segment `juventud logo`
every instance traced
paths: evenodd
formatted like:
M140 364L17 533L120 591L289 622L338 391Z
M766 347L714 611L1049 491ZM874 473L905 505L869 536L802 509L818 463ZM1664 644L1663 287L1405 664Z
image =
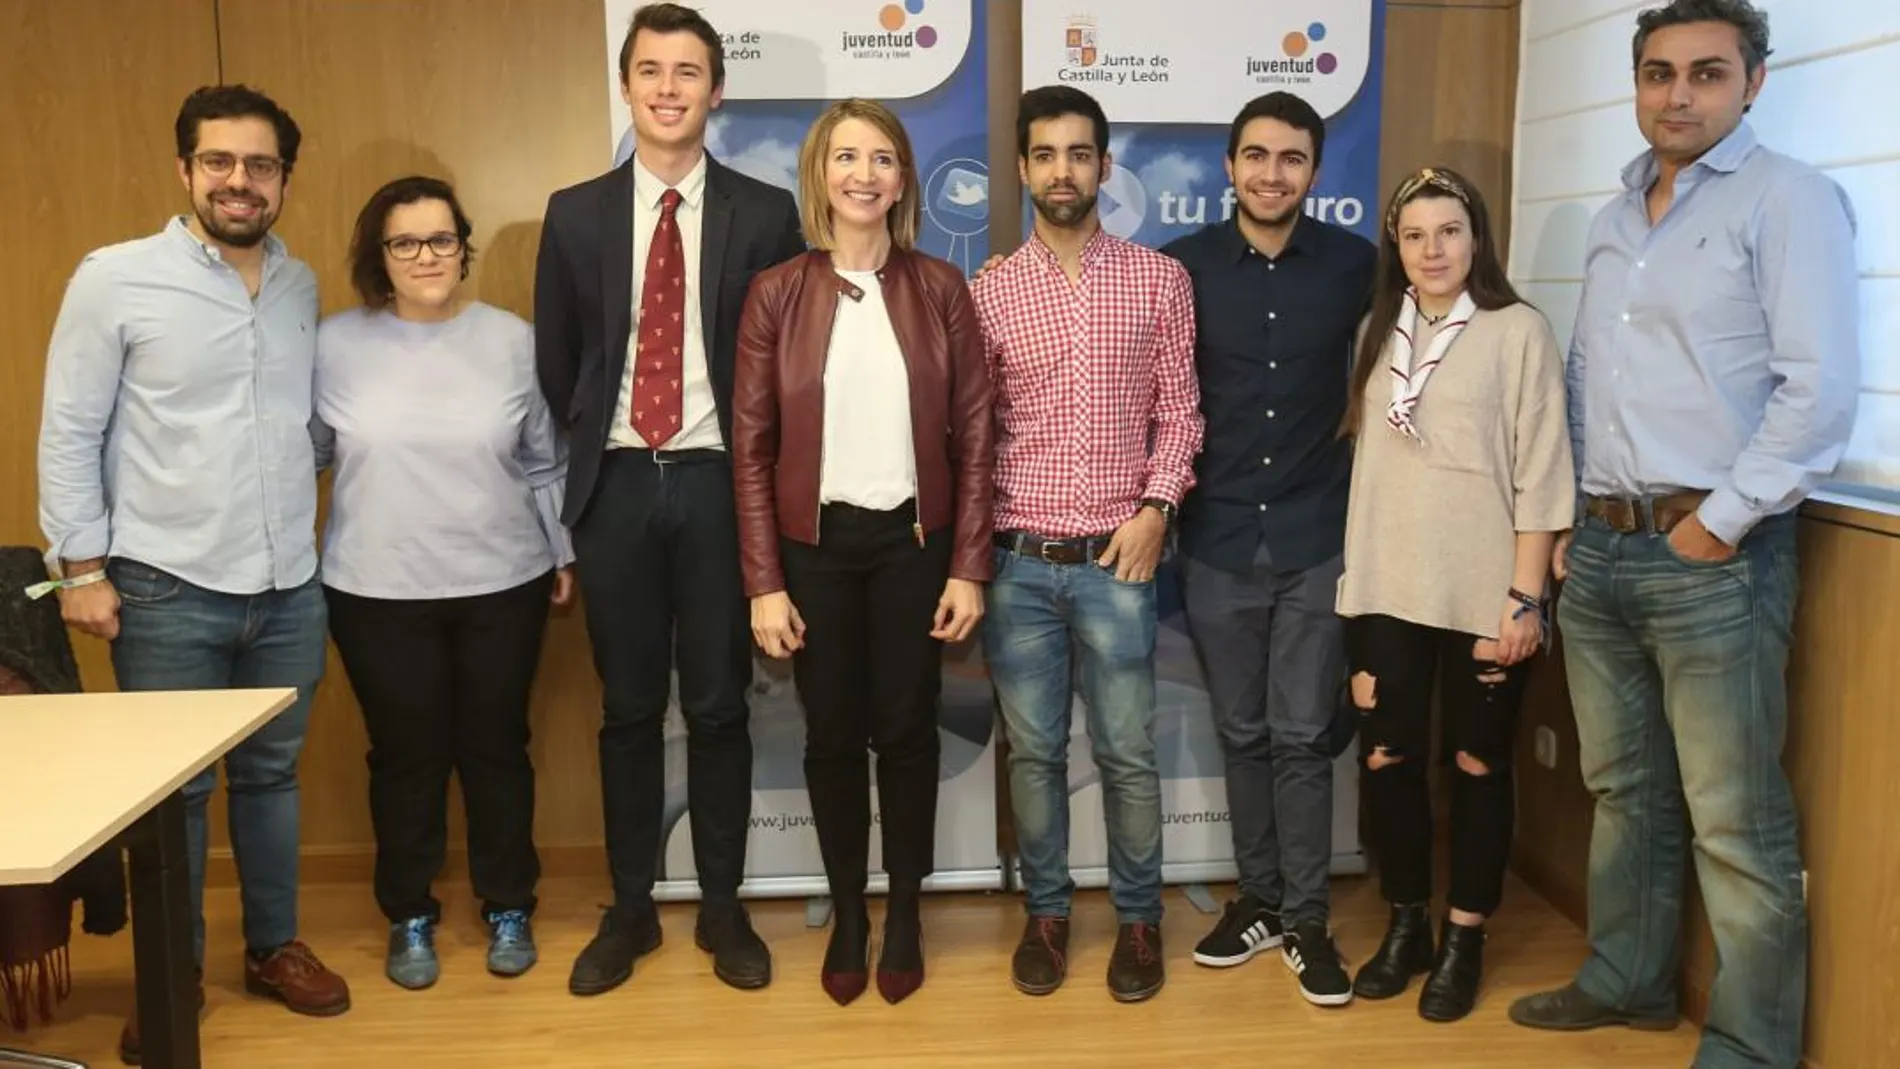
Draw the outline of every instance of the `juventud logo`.
M1313 82L1315 75L1331 75L1339 68L1338 56L1330 51L1314 52L1315 46L1326 39L1328 31L1324 23L1314 22L1303 31L1291 31L1282 38L1282 57L1261 59L1249 56L1246 60L1246 73L1257 82L1268 84L1301 84Z
M1230 823L1230 815L1228 811L1209 811L1164 813L1162 817L1162 825L1190 825L1221 824Z
M923 15L926 0L904 0L900 3L887 3L878 10L878 22L881 32L869 33L854 33L847 31L841 34L843 50L856 58L904 58L914 48L932 48L938 42L938 32L933 26L926 24L910 26L911 17Z

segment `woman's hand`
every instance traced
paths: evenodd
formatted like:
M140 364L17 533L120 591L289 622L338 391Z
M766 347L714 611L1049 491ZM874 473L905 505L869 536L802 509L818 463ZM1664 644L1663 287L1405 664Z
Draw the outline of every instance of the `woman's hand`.
M1529 659L1542 644L1542 615L1536 610L1530 609L1516 599L1507 597L1499 627L1499 636L1497 640L1497 664L1501 667L1513 665Z
M805 624L785 590L754 596L750 602L751 629L756 642L767 655L776 659L787 659L804 645Z
M952 578L947 581L935 613L931 637L950 643L962 642L971 634L984 613L983 591L980 584L969 580Z

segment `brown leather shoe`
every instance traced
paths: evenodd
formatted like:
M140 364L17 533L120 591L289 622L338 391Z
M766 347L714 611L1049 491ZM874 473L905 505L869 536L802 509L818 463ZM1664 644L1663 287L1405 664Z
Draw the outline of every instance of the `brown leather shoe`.
M122 1030L119 1040L119 1055L122 1062L128 1065L140 1065L142 1056L136 1004ZM206 1006L206 999L201 970L196 973L197 997L198 1008L201 1014Z
M302 941L294 941L279 948L261 961L246 954L245 988L250 993L279 1000L295 1013L321 1017L340 1015L350 1008L350 996L346 981L324 965Z

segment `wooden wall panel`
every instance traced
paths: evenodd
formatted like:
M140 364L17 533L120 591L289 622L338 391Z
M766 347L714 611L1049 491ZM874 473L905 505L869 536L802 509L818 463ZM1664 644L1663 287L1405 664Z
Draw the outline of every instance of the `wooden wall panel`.
M172 0L164 4L128 4L115 0L8 0L0 9L0 100L6 101L6 119L0 127L0 203L7 205L11 249L0 261L0 490L0 544L44 546L37 518L36 451L46 348L66 284L82 256L94 248L157 232L171 215L189 209L189 199L176 176L173 124L178 107L190 90L219 78L213 0ZM76 639L87 687L108 688L113 682L103 642Z
M1811 916L1807 1064L1814 1069L1900 1064L1900 1035L1889 1009L1900 997L1900 976L1891 965L1900 952L1900 823L1900 778L1888 771L1900 749L1900 610L1886 593L1900 588L1900 520L1835 506L1810 505L1801 525L1801 590L1789 676L1789 732L1785 758L1800 812ZM1519 824L1514 861L1527 882L1580 924L1583 920L1593 800L1581 786L1576 763L1574 717L1557 667L1544 670L1527 708L1519 752ZM1687 1012L1698 1019L1705 1010L1716 961L1705 912L1692 879L1685 915L1683 983ZM1541 769L1531 759L1530 730L1540 723L1559 731L1562 760L1556 771Z
M1512 164L1519 28L1517 7L1505 4L1467 5L1392 4L1388 7L1385 44L1385 75L1379 209L1404 175L1423 166L1440 165L1459 171L1476 184L1489 207L1502 253L1510 228Z
M386 180L412 173L436 174L453 182L475 226L476 262L468 285L483 300L531 318L534 261L546 199L552 191L605 170L611 149L602 73L602 18L600 0L220 0L225 76L261 86L295 115L307 138L278 232L317 272L326 314L353 305L344 259L355 216L370 194ZM558 613L548 632L532 714L534 761L540 770L537 837L559 859L561 845L601 842L595 733L599 722L599 693L579 612ZM334 655L316 703L303 764L303 836L310 878L362 876L373 840L367 812L366 739L342 666ZM460 813L452 818L452 841L460 841Z

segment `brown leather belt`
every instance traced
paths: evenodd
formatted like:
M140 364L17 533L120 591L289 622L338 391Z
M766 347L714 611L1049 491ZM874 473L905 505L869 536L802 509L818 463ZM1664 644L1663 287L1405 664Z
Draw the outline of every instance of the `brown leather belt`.
M1011 552L1052 564L1071 565L1095 561L1105 551L1111 539L1112 535L1048 539L1028 532L999 532L993 535L994 544Z
M1642 498L1626 498L1585 496L1585 511L1588 516L1599 520L1618 533L1647 533L1666 535L1683 520L1691 516L1708 496L1706 491L1689 491L1656 497Z

